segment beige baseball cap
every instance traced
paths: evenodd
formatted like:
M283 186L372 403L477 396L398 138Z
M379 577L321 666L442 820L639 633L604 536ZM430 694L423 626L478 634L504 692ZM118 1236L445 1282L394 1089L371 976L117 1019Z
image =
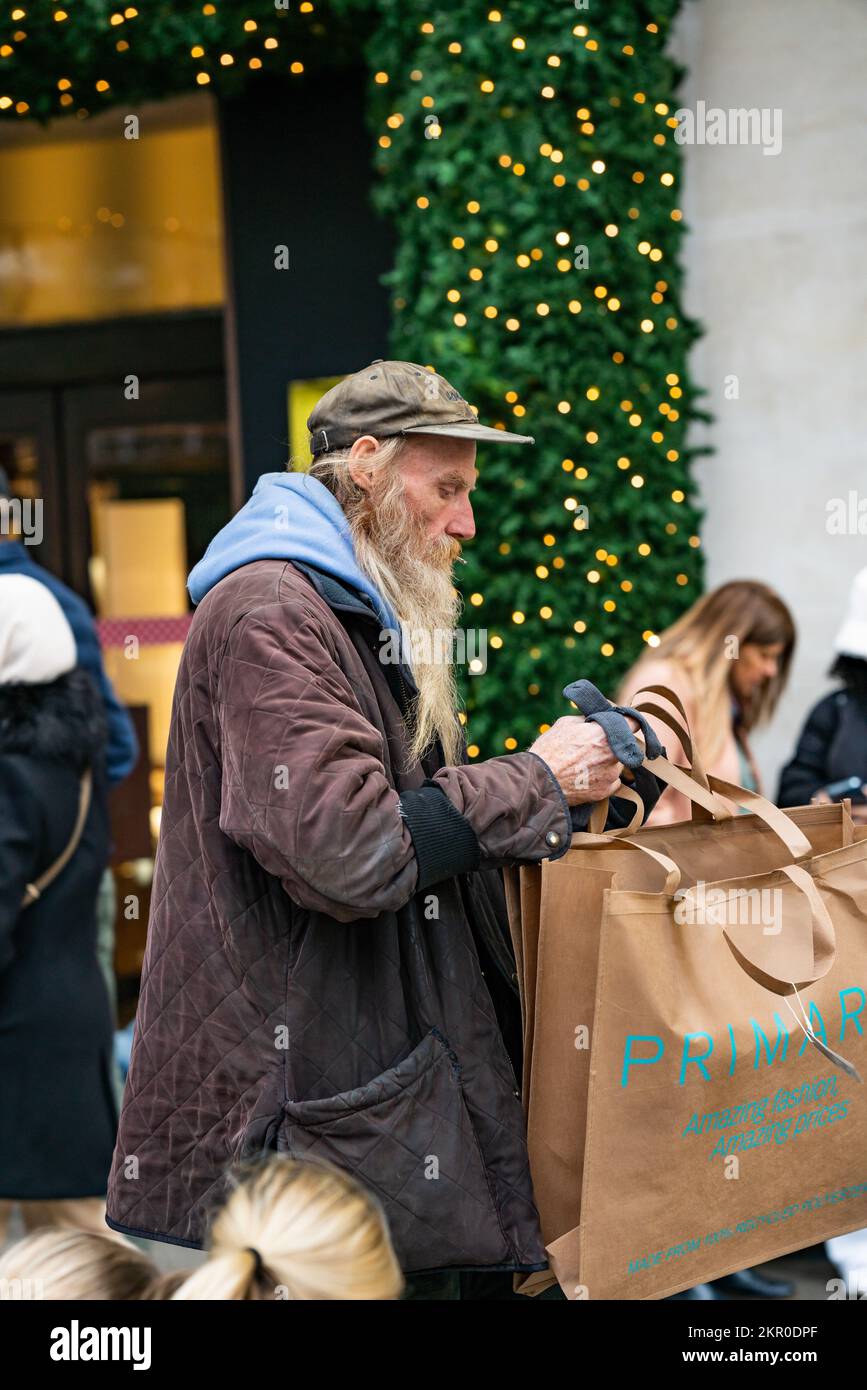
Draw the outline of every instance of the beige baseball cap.
M534 438L509 432L480 424L468 403L443 377L418 364L377 359L367 367L345 378L321 397L307 420L310 437L310 451L313 456L335 449L346 448L363 435L385 438L401 434L418 433L469 439L499 444L534 444Z

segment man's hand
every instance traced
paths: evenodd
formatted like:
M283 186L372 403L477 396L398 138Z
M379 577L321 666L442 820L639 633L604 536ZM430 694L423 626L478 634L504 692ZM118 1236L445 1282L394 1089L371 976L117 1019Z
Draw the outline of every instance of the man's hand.
M569 805L598 802L616 794L620 787L623 766L613 754L601 726L595 722L587 722L576 716L562 716L533 743L529 749L545 761L557 779ZM634 719L627 717L627 721L634 732L640 727Z

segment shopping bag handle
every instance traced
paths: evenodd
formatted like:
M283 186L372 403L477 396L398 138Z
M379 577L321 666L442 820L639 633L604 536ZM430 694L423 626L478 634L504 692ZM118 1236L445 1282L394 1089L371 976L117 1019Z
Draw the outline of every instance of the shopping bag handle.
M674 763L660 755L656 757L644 757L642 766L656 775L655 769L666 769L666 776L659 778L684 793L695 805L699 805L707 811L709 820L721 821L732 818L733 813L720 798L692 778L691 770ZM600 833L607 819L609 798L595 804L590 823L590 829ZM621 836L639 827L640 819L635 815L629 826L607 832L610 836ZM637 794L621 785L614 796L635 801ZM643 747L642 732L638 730L633 736L639 747Z
M653 759L644 758L643 767L652 772L664 764L668 774L661 780L681 791L695 804L701 805L708 813L708 822L731 819L733 814L723 801L709 789L705 789L691 779L690 770L660 757ZM595 804L589 823L589 829L595 833L602 833L608 815L609 798ZM641 814L635 814L629 826L605 832L611 837L621 837L638 829L643 819L644 807L641 802ZM622 786L614 796L635 801L638 794ZM637 732L634 736L637 743L641 742L641 733Z
M745 810L755 813L782 842L794 860L813 854L812 844L792 819L761 794L708 774L709 792L692 781L687 770L662 758L645 761L644 767L653 775L713 812L716 821L732 818L728 808L722 806L716 793L721 794Z
M720 793L743 809L754 812L783 842L793 858L798 859L812 853L811 843L791 818L758 792L744 788L707 773L692 739L684 706L676 692L664 685L649 685L638 690L637 695L647 692L663 696L683 717L683 728L673 715L652 702L635 703L635 707L645 716L649 713L659 718L677 733L691 766L686 768L663 757L645 759L644 766L651 773L686 796L692 803L693 819L706 820L707 816L695 816L697 806L717 821L731 819L733 812L713 793Z
M755 924L730 924L723 927L723 937L744 972L757 983L778 995L788 995L823 978L832 969L836 955L836 935L831 917L811 875L799 865L785 865L781 870L804 896L809 908L808 916L784 921L780 932L767 934L757 931ZM623 847L646 854L665 870L666 878L662 892L686 904L696 901L694 888L679 891L682 874L678 865L668 856L640 842L607 834L581 832L572 835L573 848L615 849Z
M571 848L615 849L624 847L630 850L641 852L653 860L665 870L666 877L662 892L668 896L673 896L679 888L682 876L679 866L668 856L640 842L620 837L620 831L616 836L612 833L600 834L589 832L575 832L571 839Z
M652 770L652 760L664 758L666 752L652 724L647 723L646 714L656 714L677 734L692 765L692 770L672 770L667 782L686 794L692 804L693 820L730 820L734 812L709 789L706 772L692 743L686 711L677 693L665 685L644 685L637 691L663 696L681 715L686 727L682 727L671 713L651 703L614 706L590 681L573 681L563 691L564 696L581 709L586 719L597 720L603 727L613 750L620 759L628 758L627 767L644 766ZM628 826L606 832L618 838L630 834L641 825L646 807L623 786L617 795L636 803L636 812ZM592 834L602 834L609 815L609 798L594 805L588 827ZM625 719L631 713L642 727L632 732ZM615 727L620 738L610 738ZM668 761L666 767L676 768Z
M797 860L813 854L812 844L792 819L761 794L708 774L709 789L705 789L691 779L690 770L661 757L645 760L643 767L661 781L682 793L695 805L699 805L709 813L710 821L718 823L733 818L733 813L721 798L719 793L743 808L756 814L781 841L792 858ZM608 838L618 840L640 828L644 814L644 804L633 789L621 786L615 796L635 803L636 809L629 826L606 832ZM609 803L608 799L594 805L588 826L591 833L602 834L608 813Z
M823 978L832 969L836 955L836 935L831 917L811 875L800 865L786 865L780 869L804 896L810 909L808 914L784 919L778 932L759 931L755 923L725 924L722 935L739 965L750 978L775 994L788 995ZM694 888L678 894L682 903L695 903Z
M645 718L649 713L662 721L678 736L691 769L691 774L702 787L709 789L707 773L697 747L693 739L684 705L675 691L663 685L647 685L638 691L635 698L645 692L662 696L677 710L681 717L682 723L668 710L662 708L653 702L644 700L638 707ZM705 823L714 818L701 803L692 801L691 817L694 822ZM734 814L726 809L726 815Z
M665 686L646 686L640 690L660 695L676 708L683 718L683 727L671 713L652 702L643 702L636 706L643 715L652 714L676 732L691 766L683 769L680 764L670 764L695 782L704 790L720 793L742 808L756 813L782 841L796 860L812 853L812 845L792 820L760 793L723 780L707 773L692 738L685 709L677 693ZM692 801L692 820L706 823L710 815L716 821L732 818L734 812L722 802L720 810L715 810L705 798L694 796L690 788L680 779L668 782ZM646 759L645 766L662 780L667 780L661 765L656 768Z
M678 737L684 750L690 770L690 774L699 785L709 791L708 778L697 747L694 742L687 722L681 724L671 712L651 701L642 701L639 708L644 718L651 714L668 726ZM714 818L708 810L694 800L691 805L691 817L694 822L705 823ZM669 698L675 698L673 692L669 692ZM735 814L727 809L725 814L730 815Z
M652 756L662 756L665 750L654 730L640 712L628 706L613 705L589 680L581 679L566 686L562 693L582 714L587 722L597 722L603 730L610 747L625 769L634 769L646 762L648 750ZM621 785L616 795L620 799L630 800L636 808L629 825L609 833L621 836L638 828L642 823L645 813L644 803L636 791ZM607 798L593 805L589 823L589 833L602 834L608 817L609 802ZM631 715L639 725L639 729L633 732L626 720Z
M679 738L696 778L703 786L707 787L707 776L699 753L693 742L687 714L680 698L674 690L662 685L641 686L632 699L632 705L644 715L649 713L662 720ZM654 703L645 701L638 703L638 696L642 696L646 693L660 695L670 703L680 714L683 723L679 722L671 712L663 709Z
M621 785L620 789L615 793L617 800L629 800L636 808L630 822L627 826L607 832L611 836L621 837L630 834L641 826L645 813L645 805L640 795L632 788ZM608 815L609 807L609 797L604 800L594 804L588 824L589 833L603 834Z

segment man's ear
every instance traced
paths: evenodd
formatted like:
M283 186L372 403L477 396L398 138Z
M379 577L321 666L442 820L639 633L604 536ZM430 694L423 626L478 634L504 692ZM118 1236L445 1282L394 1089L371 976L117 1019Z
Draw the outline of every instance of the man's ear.
M367 435L355 440L349 452L349 475L353 482L365 491L370 490L373 482L368 464L371 457L377 450L379 445L375 437Z

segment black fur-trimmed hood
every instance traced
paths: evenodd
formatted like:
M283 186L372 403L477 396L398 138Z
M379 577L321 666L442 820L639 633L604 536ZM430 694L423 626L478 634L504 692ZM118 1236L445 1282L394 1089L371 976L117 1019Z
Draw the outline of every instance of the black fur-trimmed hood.
M56 759L79 770L103 758L107 734L103 700L87 671L77 668L52 682L38 685L0 685L0 754L13 753Z

